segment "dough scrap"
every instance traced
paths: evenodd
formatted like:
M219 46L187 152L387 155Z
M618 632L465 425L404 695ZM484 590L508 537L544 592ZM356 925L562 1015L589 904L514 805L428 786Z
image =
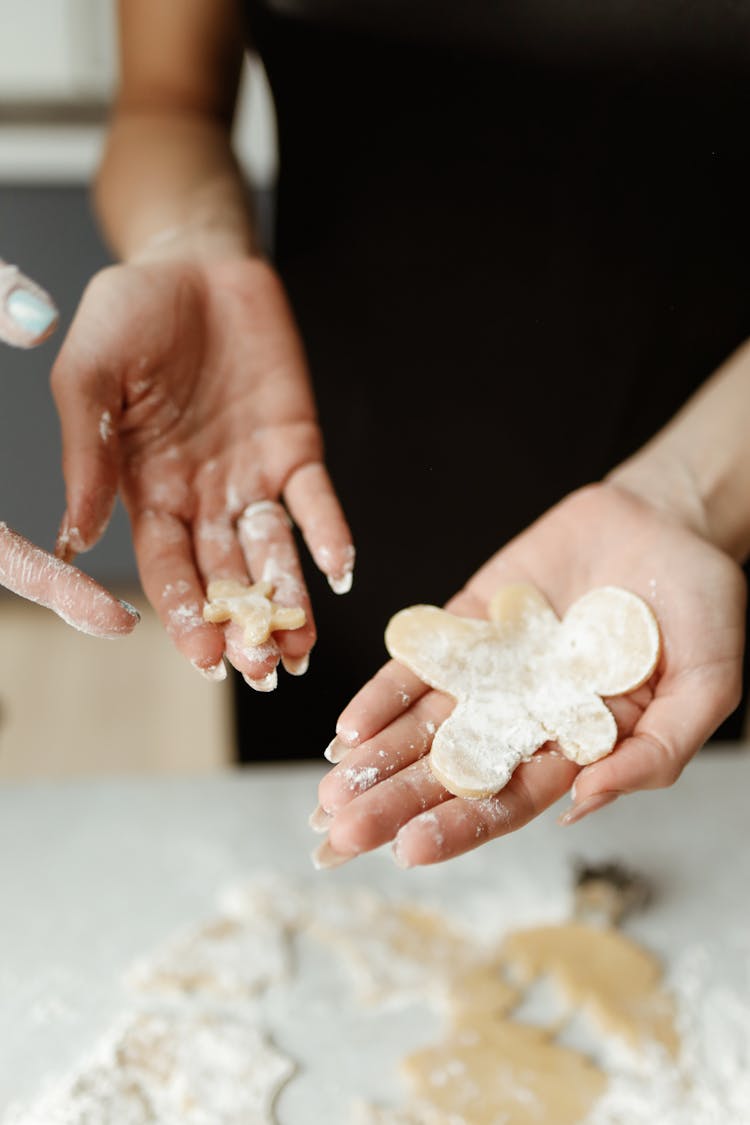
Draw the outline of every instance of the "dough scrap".
M611 1034L641 1052L655 1048L675 1057L679 1047L673 1003L662 984L662 970L656 958L619 931L573 922L512 931L489 951L466 935L464 950L458 944L448 962L442 932L446 919L440 914L421 910L418 941L413 940L411 912L381 901L379 915L373 903L367 918L371 940L383 934L389 950L401 949L425 977L440 980L439 1009L444 1013L444 1030L436 1042L408 1053L399 1067L408 1091L404 1104L392 1107L359 1102L350 1117L359 1125L451 1125L457 1121L477 1125L538 1125L541 1121L558 1125L580 1125L608 1087L608 1075L588 1053L561 1043L558 1038L567 1021L581 1013L589 1015L604 1044ZM562 1013L557 1006L539 1023L524 1022L518 1012L532 983L546 979L560 995ZM360 957L359 949L339 946L350 963Z
M389 653L430 686L455 697L457 706L435 734L429 761L436 778L454 795L472 798L492 796L505 786L516 767L547 742L554 741L567 758L584 766L610 753L617 740L616 720L601 698L635 691L653 674L660 656L660 636L657 621L647 604L635 594L615 586L596 588L575 601L561 622L540 591L531 585L521 584L501 588L489 603L489 621L459 617L433 606L413 606L393 616L384 635Z
M476 957L475 949L465 933L448 920L417 904L387 902L367 892L354 893L350 891L344 898L333 896L319 903L310 930L313 936L333 948L349 966L354 977L358 1001L366 1005L398 1006L433 999L439 1004L443 1002L446 984L456 972L466 969Z
M250 586L230 579L215 579L208 584L207 601L203 610L203 620L213 623L223 623L230 621L244 627L244 643L252 648L265 643L273 631L298 629L306 623L305 610L298 606L294 607L283 606L272 601L274 588L271 582L262 581Z
M258 993L288 977L290 970L288 936L283 927L267 916L258 915L250 919L220 917L191 928L170 939L154 953L137 961L128 972L127 983L134 991L164 996L199 996L206 999L243 1000Z
M239 1020L216 1015L209 1016L179 1013L136 1013L121 1020L77 1073L15 1119L16 1125L90 1125L107 1122L116 1125L234 1125L274 1125L273 1104L279 1092L296 1070L292 1061L274 1047L260 1030Z

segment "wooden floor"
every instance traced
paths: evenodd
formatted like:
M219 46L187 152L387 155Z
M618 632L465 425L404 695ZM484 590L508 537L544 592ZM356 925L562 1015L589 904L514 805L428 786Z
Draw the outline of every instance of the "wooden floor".
M84 774L163 773L192 773L223 768L235 760L230 683L209 684L175 652L152 611L138 597L124 593L144 614L141 623L130 637L115 641L93 639L75 632L51 613L12 596L0 596L0 778L58 777Z

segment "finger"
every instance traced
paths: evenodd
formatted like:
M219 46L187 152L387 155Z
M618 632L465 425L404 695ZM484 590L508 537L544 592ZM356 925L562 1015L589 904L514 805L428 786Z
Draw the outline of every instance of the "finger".
M237 532L248 569L254 581L268 581L273 585L272 599L281 605L302 608L305 613L305 624L296 630L279 630L273 638L278 646L285 665L293 674L300 674L306 670L309 653L315 642L316 635L310 600L308 595L288 517L280 504L270 501L263 501L248 505L238 521Z
M249 581L246 565L233 523L225 515L214 519L201 519L194 525L194 544L199 567L206 587L213 578L228 578L244 583ZM277 683L276 670L281 654L273 638L261 646L247 646L242 627L229 622L223 628L225 635L226 655L231 664L243 674L249 686L258 691L264 692L273 690Z
M394 860L402 867L433 864L447 860L469 851L492 839L505 835L522 827L556 801L569 788L578 768L562 756L543 750L516 770L507 786L496 796L472 800L455 798L413 818L401 828L394 842Z
M401 716L369 742L351 751L344 761L324 777L319 786L319 803L325 811L332 814L339 812L366 791L378 785L413 763L429 751L435 732L454 707L454 701L448 697L431 691L421 699L405 714Z
M336 728L337 739L347 746L357 746L375 736L429 690L427 686L406 668L395 660L391 660L383 666L369 682L358 692L340 715ZM469 590L463 590L446 605L451 612L470 617L486 617L486 608L483 602Z
M194 523L193 540L196 558L205 588L213 578L227 578L246 583L250 580L244 555L239 543L234 521L223 507L217 514L214 504L211 513L201 513ZM233 622L222 626L225 638L225 655L230 662L243 676L250 687L261 692L273 691L277 685L276 668L280 658L280 652L273 638L262 646L248 646L245 641L243 629Z
M42 550L0 522L0 585L25 598L52 610L66 622L81 631L93 636L115 638L132 632L141 617L132 606L120 601L87 575Z
M70 334L53 368L52 390L60 414L63 449L63 469L66 486L67 508L61 528L56 551L64 559L94 547L106 529L113 510L118 480L119 443L118 436L121 408L120 394L115 377L94 361L94 357L81 352L77 335Z
M191 539L188 530L181 521L169 513L147 510L131 516L135 551L144 590L176 647L196 668L210 678L222 678L222 659L225 643L223 630L219 626L205 622L202 615L204 600L203 589L192 558Z
M329 820L329 841L332 848L339 855L353 856L372 850L393 839L401 827L417 816L423 814L443 802L454 799L433 774L429 764L429 757L423 757L407 766L391 777L360 794Z
M49 295L39 286L24 275L14 266L0 260L0 339L14 346L29 348L42 342L54 331L58 321L58 312Z
M277 667L281 655L277 644L273 637L261 645L248 646L244 640L244 629L235 623L229 623L224 627L226 639L226 655L231 664L242 674L248 686L261 693L273 691L277 685Z
M325 576L335 593L342 594L350 591L353 581L355 554L351 533L327 471L321 462L313 462L298 468L287 481L284 491L284 498L293 519L300 529L314 561Z
M573 823L599 807L601 797L612 799L620 795L644 789L668 787L676 781L687 763L737 705L741 694L741 676L738 663L735 668L697 673L679 680L672 688L663 681L630 735L608 756L582 770L575 781L573 807L562 817L565 824Z

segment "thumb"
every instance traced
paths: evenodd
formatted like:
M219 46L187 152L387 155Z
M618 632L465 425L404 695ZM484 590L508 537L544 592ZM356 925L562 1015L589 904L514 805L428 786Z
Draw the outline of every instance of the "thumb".
M565 823L572 823L621 795L641 790L667 787L675 783L684 767L737 705L741 695L741 666L739 661L729 669L725 664L709 670L700 669L668 688L659 684L656 694L629 736L625 738L612 754L586 767L578 774L573 788L574 804L564 816Z

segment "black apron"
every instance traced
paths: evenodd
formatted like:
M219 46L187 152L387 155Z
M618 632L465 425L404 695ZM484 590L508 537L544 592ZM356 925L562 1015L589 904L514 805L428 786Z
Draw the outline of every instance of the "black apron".
M383 629L392 612L413 602L443 603L495 550L573 488L599 478L651 436L750 332L749 215L750 6L707 0L700 4L632 2L559 5L559 0L464 0L449 6L418 0L248 0L248 40L264 60L274 96L279 127L280 173L276 204L275 256L307 348L332 475L352 526L358 553L353 593L337 599L311 565L307 569L320 634L308 674L297 682L282 677L276 695L260 697L238 685L239 756L244 760L318 756L332 735L339 710L384 660ZM739 736L739 712L720 734Z

